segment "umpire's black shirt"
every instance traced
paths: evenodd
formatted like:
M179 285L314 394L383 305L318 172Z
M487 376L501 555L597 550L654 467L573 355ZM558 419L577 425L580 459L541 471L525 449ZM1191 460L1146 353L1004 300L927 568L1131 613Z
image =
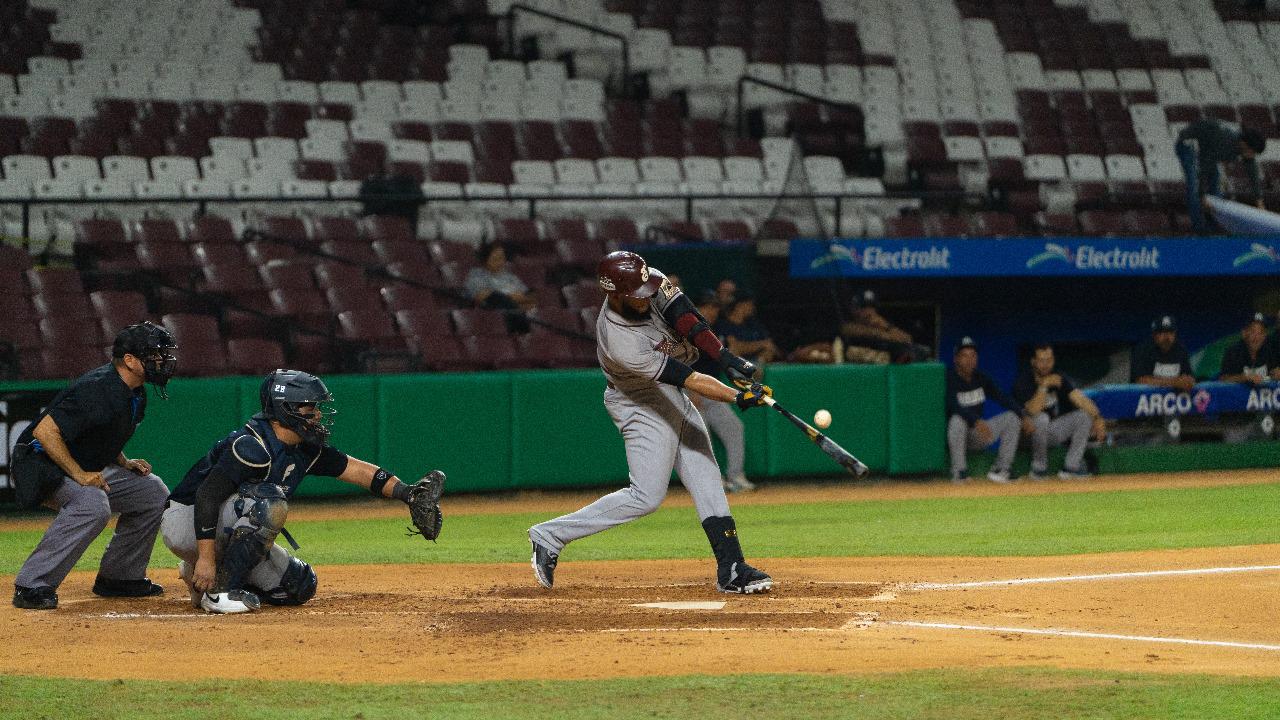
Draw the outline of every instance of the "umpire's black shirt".
M1136 382L1139 377L1152 376L1160 378L1173 378L1183 375L1192 375L1189 353L1180 342L1175 342L1168 351L1161 351L1154 341L1148 340L1133 349L1131 359L1131 382Z
M19 443L31 443L35 427L47 415L53 418L72 457L85 471L96 472L115 462L145 415L146 397L144 385L132 390L122 379L112 364L108 363L84 374L56 396L47 408L18 438Z

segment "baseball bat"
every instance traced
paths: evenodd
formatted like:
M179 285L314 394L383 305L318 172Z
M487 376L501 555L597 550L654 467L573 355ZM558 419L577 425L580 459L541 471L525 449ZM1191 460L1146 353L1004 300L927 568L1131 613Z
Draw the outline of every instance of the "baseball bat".
M856 478L860 478L867 474L869 470L867 466L831 439L786 409L769 396L765 396L762 401L775 410L797 427L801 429L817 447Z

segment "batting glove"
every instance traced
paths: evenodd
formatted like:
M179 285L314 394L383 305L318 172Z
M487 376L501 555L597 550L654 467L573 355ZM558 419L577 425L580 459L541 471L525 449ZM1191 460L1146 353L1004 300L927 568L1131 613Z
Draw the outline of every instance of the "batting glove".
M719 361L731 382L740 389L747 389L752 383L758 383L761 378L761 370L756 364L741 357L731 352L727 349L721 349Z
M740 391L735 400L736 405L743 410L747 410L753 407L764 404L764 398L768 397L772 397L773 391L769 386L757 382L750 384L748 388Z

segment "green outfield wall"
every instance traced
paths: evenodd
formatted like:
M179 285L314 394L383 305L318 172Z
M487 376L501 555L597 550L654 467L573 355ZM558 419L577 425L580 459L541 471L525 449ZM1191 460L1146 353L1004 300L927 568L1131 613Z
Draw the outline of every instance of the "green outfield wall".
M604 381L599 369L583 370L387 375L338 375L326 377L338 410L332 444L349 453L383 466L410 480L437 466L449 474L451 492L622 485L628 476L622 441L602 405ZM934 474L945 472L944 371L938 363L898 366L859 366L772 365L765 375L780 402L806 420L819 408L827 408L835 419L827 433L881 475ZM216 440L237 427L258 409L259 378L174 379L168 402L151 395L146 419L125 452L148 459L171 487ZM1183 444L1097 449L1103 474L1280 466L1280 441L1234 444ZM777 413L759 407L743 414L747 440L746 471L752 478L839 475L838 467ZM15 398L43 392L46 398L65 385L61 382L0 382L0 410L9 409L4 430L11 444L21 426L14 419ZM310 478L299 490L304 495L357 493L361 490L328 478ZM979 476L991 460L988 453L971 456L970 469ZM1025 472L1026 459L1021 452L1015 469ZM1053 468L1060 464L1060 451L1053 456Z
M332 443L347 453L381 464L409 480L436 466L448 472L451 492L624 484L628 473L621 438L602 405L604 378L598 369L584 370L327 376L338 410ZM766 369L766 379L786 407L807 420L819 408L827 408L835 419L827 433L877 472L916 473L943 470L943 368L935 363L910 366L832 366L776 365ZM230 377L171 381L169 402L151 396L146 419L125 452L148 459L170 486L219 438L236 428L257 409L259 378ZM839 468L781 416L763 407L742 414L747 432L746 470L751 477L837 475ZM330 494L360 491L335 480L311 477L300 489L301 494ZM0 383L0 394L61 389L61 382Z

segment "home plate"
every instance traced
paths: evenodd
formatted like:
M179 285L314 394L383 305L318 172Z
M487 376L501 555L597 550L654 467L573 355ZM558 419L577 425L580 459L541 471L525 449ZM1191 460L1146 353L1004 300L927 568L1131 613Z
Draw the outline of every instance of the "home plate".
M632 607L639 607L663 609L676 610L722 610L726 603L725 601L674 601L672 602L662 602L633 604Z

